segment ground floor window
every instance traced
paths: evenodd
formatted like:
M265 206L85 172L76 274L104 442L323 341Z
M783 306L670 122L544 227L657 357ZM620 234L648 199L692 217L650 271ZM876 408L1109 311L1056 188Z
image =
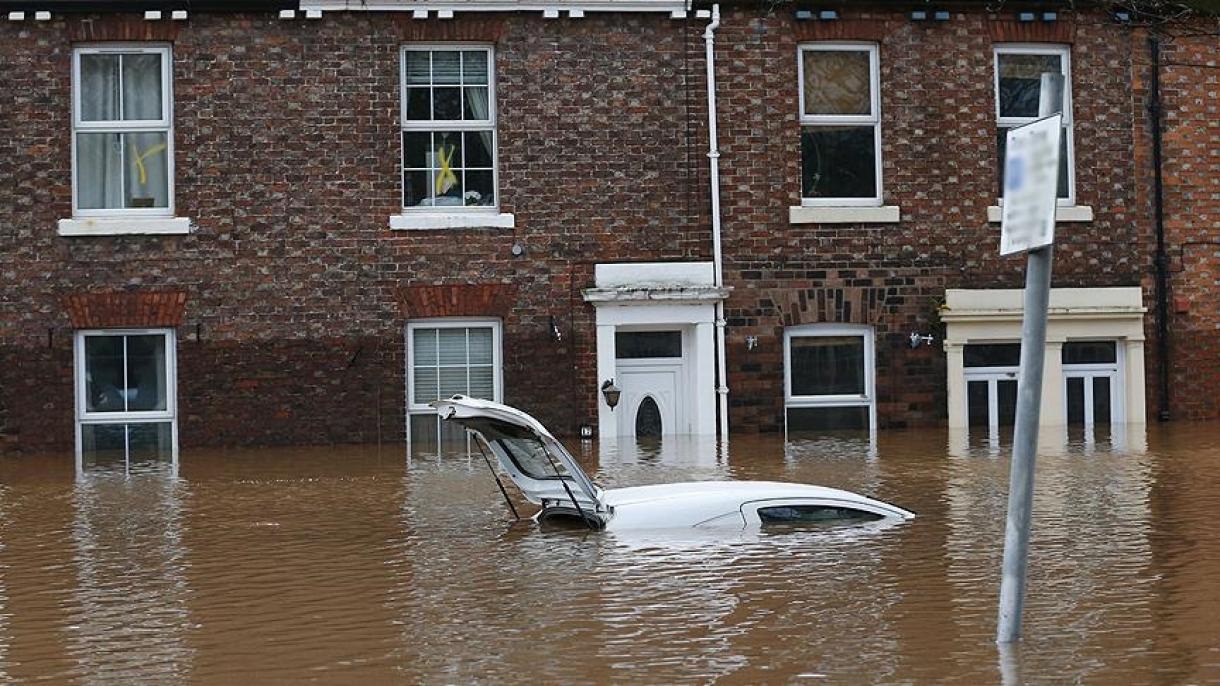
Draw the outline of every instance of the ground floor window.
M126 473L177 467L176 378L176 342L174 332L168 329L78 331L75 336L76 448L78 469L122 471Z
M787 431L791 433L845 430L863 430L872 433L875 429L875 383L874 336L870 326L815 324L787 328L785 332L785 410Z
M465 433L460 427L441 421L428 403L458 394L501 402L502 396L501 328L499 320L444 319L411 321L407 328L408 440L413 449L435 450L446 444L465 440Z
M1096 431L1125 420L1124 415L1122 365L1119 358L1122 354L1122 348L1116 341L1068 341L1063 346L1062 360L1063 364L1065 420L1069 427L1084 427L1086 440L1093 438Z

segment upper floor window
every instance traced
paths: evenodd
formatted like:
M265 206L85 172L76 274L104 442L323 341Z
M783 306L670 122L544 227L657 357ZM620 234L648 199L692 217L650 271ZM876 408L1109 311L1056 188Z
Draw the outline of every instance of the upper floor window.
M492 50L488 47L462 46L408 46L402 50L402 108L403 208L463 207L492 208L497 207L495 99Z
M798 54L802 164L803 205L881 205L880 119L878 47L870 44L838 43L817 43L800 46Z
M1063 114L1063 129L1060 146L1060 168L1058 180L1059 205L1075 205L1074 187L1073 128L1071 112L1070 59L1068 46L1040 45L996 45L995 50L995 87L996 99L999 192L1002 196L1004 184L1003 167L1008 129L1030 123L1038 118L1043 73L1063 74L1062 110Z
M79 216L132 215L166 216L173 213L171 50L165 46L115 46L75 48L73 55L74 110L73 115L74 180L73 185L74 213Z

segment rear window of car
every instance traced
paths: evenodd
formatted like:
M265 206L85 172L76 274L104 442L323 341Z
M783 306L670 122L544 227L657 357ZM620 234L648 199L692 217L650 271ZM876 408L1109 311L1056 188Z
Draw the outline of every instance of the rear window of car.
M881 515L852 508L809 504L805 505L791 505L764 507L757 510L762 524L801 524L832 525L849 524L875 521L885 518Z

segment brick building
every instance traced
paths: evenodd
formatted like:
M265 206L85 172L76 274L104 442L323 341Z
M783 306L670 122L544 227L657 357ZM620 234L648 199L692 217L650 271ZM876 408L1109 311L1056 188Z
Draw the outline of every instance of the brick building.
M441 431L425 402L457 390L525 407L563 435L587 426L605 433L712 432L716 427L717 306L723 307L729 419L733 432L1007 423L1010 413L1024 260L998 257L998 137L1036 114L1038 72L1057 69L1065 75L1065 155L1044 411L1049 422L1143 421L1146 373L1160 368L1152 347L1153 218L1146 125L1146 36L1106 13L990 14L975 2L920 17L905 5L849 3L827 15L783 4L721 3L715 28L707 8L668 0L558 1L528 8L487 0L441 3L370 2L106 3L109 11L51 0L7 3L0 33L0 429L8 447L61 450L76 441L78 452L176 452L178 446L403 440L432 445ZM1215 290L1197 216L1210 208L1212 177L1168 174L1168 229L1180 247L1174 302L1185 339L1214 320L1215 307L1180 304L1194 289ZM1187 136L1214 128L1205 106L1190 109L1200 78L1176 86L1183 138L1166 133L1167 155L1194 169L1215 157ZM1193 416L1216 416L1215 398L1184 391L1177 402ZM717 137L709 138L707 36L713 40ZM1206 361L1215 386L1215 353L1181 344L1175 360ZM711 149L717 148L719 212L712 205ZM612 410L598 389L609 383L623 392Z

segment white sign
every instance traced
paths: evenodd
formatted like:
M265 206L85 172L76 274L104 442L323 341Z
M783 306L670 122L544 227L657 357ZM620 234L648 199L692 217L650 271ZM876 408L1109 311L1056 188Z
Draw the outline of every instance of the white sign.
M1008 131L1004 169L1004 192L1002 206L1000 255L1006 255L1053 244L1060 158L1061 114L1056 114Z

